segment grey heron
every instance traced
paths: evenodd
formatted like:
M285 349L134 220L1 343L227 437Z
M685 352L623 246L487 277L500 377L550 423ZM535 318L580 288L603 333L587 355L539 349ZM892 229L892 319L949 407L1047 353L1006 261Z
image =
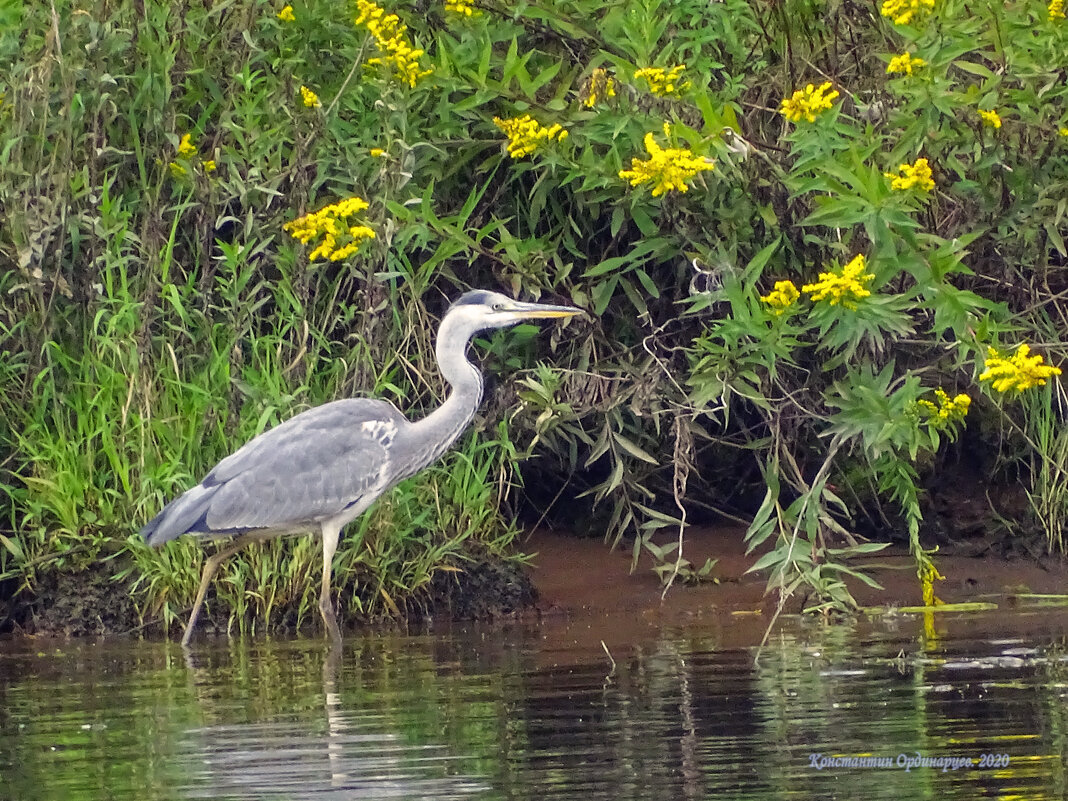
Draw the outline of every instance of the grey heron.
M203 538L231 538L226 546L206 559L198 591L181 643L187 646L212 577L224 560L252 542L290 534L321 532L323 556L322 582L319 607L328 634L337 643L341 638L331 599L331 567L341 530L370 507L385 491L439 459L470 423L483 396L482 373L465 357L468 344L476 333L537 318L567 318L583 312L569 306L517 302L497 292L475 290L464 294L452 304L439 325L435 352L441 375L452 390L441 406L417 422L408 421L391 402L368 398L343 399L312 408L259 435L217 464L202 481L171 502L139 531L150 546L158 546L189 532Z

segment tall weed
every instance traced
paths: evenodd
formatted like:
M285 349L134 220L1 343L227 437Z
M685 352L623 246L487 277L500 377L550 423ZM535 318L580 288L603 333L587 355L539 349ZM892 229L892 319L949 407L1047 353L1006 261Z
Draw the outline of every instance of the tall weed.
M22 6L22 45L0 84L0 204L1 456L7 490L0 568L30 584L40 569L75 569L124 550L147 616L175 620L192 598L201 551L182 542L153 557L130 532L241 442L306 407L355 393L388 397L416 415L441 400L431 333L449 298L468 286L493 286L530 298L565 297L591 315L547 336L504 332L477 346L501 380L487 408L497 439L475 440L392 495L355 525L337 559L354 614L397 608L438 569L456 569L471 550L503 551L514 532L503 512L518 498L513 463L536 447L563 494L599 511L606 538L652 554L664 579L704 578L684 560L685 522L718 514L745 520L773 589L814 588L820 610L851 605L849 557L873 550L860 534L886 536L864 521L896 521L914 554L926 597L938 573L922 535L924 479L970 420L1006 421L1050 547L1061 547L1060 445L1050 403L1062 346L1068 163L1068 92L1062 74L1068 29L1054 6L972 6L949 0L904 19L902 7L648 1L486 4L392 4L398 38L383 38L370 4L237 2L212 6L119 1L88 10L62 0ZM300 539L253 550L227 567L215 590L235 626L266 625L313 610L315 547ZM314 259L281 226L353 194L367 199L372 238L344 260ZM1021 343L1045 359L1034 383L1001 391L986 373L1018 356ZM15 53L9 32L0 32L0 52Z

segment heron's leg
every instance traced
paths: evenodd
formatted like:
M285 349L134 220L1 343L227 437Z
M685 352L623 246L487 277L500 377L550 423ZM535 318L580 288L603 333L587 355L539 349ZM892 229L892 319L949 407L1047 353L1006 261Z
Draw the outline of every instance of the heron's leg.
M341 635L337 622L331 598L332 560L337 547L341 527L332 522L325 521L321 524L323 547L323 569L321 594L319 608L328 633L335 644L341 643Z
M209 585L214 575L223 561L256 539L254 534L246 534L236 538L231 544L206 559L199 588L189 619L186 625L181 644L187 646L191 638L197 618Z

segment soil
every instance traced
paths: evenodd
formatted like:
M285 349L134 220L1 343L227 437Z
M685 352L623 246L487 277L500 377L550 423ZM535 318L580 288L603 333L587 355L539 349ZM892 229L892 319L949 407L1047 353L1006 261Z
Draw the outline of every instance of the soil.
M529 553L536 553L532 575L539 598L536 609L542 621L553 624L543 628L542 637L555 640L564 652L583 647L604 653L604 649L627 648L654 635L666 626L713 628L722 647L746 647L758 643L774 614L777 595L765 595L766 575L746 572L759 556L744 554L744 529L718 528L688 529L683 556L697 566L708 558L719 559L711 573L718 581L692 585L676 584L665 594L648 556L643 555L632 574L630 549L609 552L601 540L579 539L547 531L535 532L522 546ZM1013 605L1020 594L1068 594L1068 563L1059 559L1043 564L1030 557L963 556L943 549L934 558L945 579L934 586L937 598L946 603L990 601L1002 608ZM884 590L876 590L858 581L846 582L861 606L886 606L888 612L899 606L923 605L913 558L902 548L889 548L860 562ZM786 606L786 613L798 613L804 599L794 596Z
M517 564L483 560L464 565L463 572L439 571L432 580L430 590L426 597L425 610L427 616L445 615L454 620L475 620L496 619L515 615L534 606L537 594L531 572Z
M23 592L16 598L0 601L0 631L37 636L62 637L113 635L135 635L162 636L160 622L141 620L127 582L116 582L110 577L124 566L110 561L79 573L50 572L42 575L32 594ZM406 617L405 624L421 625L440 620L490 620L511 617L534 606L536 594L530 571L517 563L473 557L457 571L443 570L436 573L428 588L407 601L402 609ZM197 622L198 634L226 634L229 623L227 610L211 602L214 592L209 589L206 603ZM273 625L277 632L285 634L305 633L311 635L319 631L319 615L306 616L298 630L296 610L282 610ZM343 629L354 630L368 624L366 620L346 620L339 609L339 623ZM334 588L339 596L358 591L355 586ZM168 634L176 637L182 632L177 622ZM388 625L397 621L383 620Z
M126 582L116 582L112 578L115 567L110 563L103 563L76 574L53 571L43 574L32 597L14 605L8 617L17 630L63 637L99 635L130 631L139 625L136 607Z
M632 573L630 549L610 551L600 539L584 539L544 530L533 533L520 547L533 556L531 568L485 561L466 564L462 572L441 571L423 596L408 605L409 622L507 618L538 622L543 636L573 650L577 644L597 650L628 645L652 636L664 626L714 626L724 645L748 646L759 639L774 614L776 597L765 595L765 575L745 572L758 556L745 554L742 528L695 528L688 530L683 555L696 566L710 557L719 560L711 572L715 580L692 585L677 582L663 598L662 586L646 554ZM0 612L0 629L33 635L70 636L142 633L159 637L159 625L142 627L127 585L110 579L117 566L109 564L78 575L51 574L38 584L36 595ZM934 558L946 580L936 583L936 595L944 602L995 601L1003 608L1023 593L1059 594L1068 592L1068 563L1058 559L1042 563L1030 557L969 556L963 547L955 552L943 549ZM913 560L903 548L892 548L862 560L864 570L885 588L881 591L852 580L849 587L863 606L918 605L922 603ZM225 619L215 620L204 614L197 627L208 633L225 629ZM798 612L805 600L795 596L784 611ZM349 629L365 624L350 620Z

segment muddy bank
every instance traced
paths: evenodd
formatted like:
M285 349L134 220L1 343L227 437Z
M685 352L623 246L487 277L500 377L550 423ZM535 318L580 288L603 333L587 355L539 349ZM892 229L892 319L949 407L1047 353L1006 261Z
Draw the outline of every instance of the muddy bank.
M745 555L742 528L692 528L687 535L683 555L696 565L710 557L719 560L712 573L719 581L691 585L677 584L662 599L662 587L646 555L632 574L630 548L610 552L601 539L581 539L548 531L534 532L519 547L533 556L530 567L478 559L437 574L429 587L403 607L404 626L440 625L448 621L516 619L539 624L549 636L585 643L591 648L634 643L666 626L709 625L720 629L728 641L741 645L758 641L775 611L776 597L765 595L765 575L745 573L756 557ZM43 636L129 635L164 636L162 622L140 620L128 582L113 581L114 563L75 575L51 574L43 579L32 596L24 594L0 610L1 631ZM1059 559L1042 563L1026 557L973 556L946 551L935 556L945 580L936 584L936 593L943 602L993 601L1003 608L1018 603L1021 594L1056 594L1068 592L1068 564ZM868 558L861 563L885 590L879 591L853 581L850 588L862 606L916 606L922 602L913 559L900 547ZM316 635L320 625L317 615L306 615L299 627L295 612L282 613L272 628L278 633ZM198 624L198 633L226 633L229 615L209 600ZM370 625L396 625L397 621L345 620L340 613L342 626L351 632ZM786 612L798 613L804 600L796 596L787 604ZM356 586L336 588L337 596L357 591ZM176 623L169 634L176 636L181 630Z
M129 579L116 581L113 576L124 568L116 562L108 562L78 573L51 572L42 576L32 592L24 590L15 597L0 602L0 633L54 637L107 636L180 636L185 614L165 632L162 620L140 618ZM335 586L335 601L340 626L351 632L370 625L423 625L452 620L490 620L512 616L535 605L536 593L530 571L517 563L473 557L451 569L438 571L426 588L404 602L400 609L403 620L384 617L373 620L345 616L344 604L336 602L340 597L369 591L367 587ZM297 609L282 608L270 624L270 630L276 634L317 636L321 631L321 622L317 610L298 619ZM197 633L203 636L232 632L228 610L214 602L214 587L210 588L197 624ZM265 631L264 622L257 619L249 629L258 633Z
M532 572L541 610L605 612L612 610L649 613L677 618L714 608L731 611L773 611L776 599L764 596L765 573L745 573L757 557L745 554L742 528L693 528L687 532L682 555L697 566L709 558L719 560L712 572L719 582L688 586L676 584L661 603L662 588L647 555L643 554L633 575L630 571L632 553L628 547L611 553L600 539L578 539L547 531L538 531L524 540L521 548L534 555ZM1026 557L1000 557L989 552L978 557L962 549L943 549L933 556L945 579L935 584L936 595L946 603L983 600L988 596L1022 593L1068 593L1068 563L1061 559L1036 560ZM861 605L917 605L923 602L913 560L904 548L891 547L850 565L862 566L885 588L881 591L851 580L846 582ZM800 597L787 604L788 611L799 611ZM657 539L661 545L672 540L665 536Z
M41 575L32 593L24 590L14 598L9 600L0 631L70 637L128 633L141 625L128 581L114 580L115 567L112 562L98 564L78 573L69 573L54 570Z
M651 570L651 561L644 555L632 575L630 549L609 552L600 540L575 538L540 530L526 539L522 547L534 556L532 576L539 596L537 607L545 638L557 642L561 652L579 647L603 656L603 648L628 648L654 637L663 626L698 627L717 636L724 647L746 647L759 642L774 614L777 596L765 596L765 575L745 573L757 557L744 554L743 528L694 529L687 532L683 556L698 566L708 557L719 560L712 573L720 582L674 586L663 599L659 579ZM1068 594L1068 566L1063 559L1047 560L1046 565L1027 557L971 556L946 551L935 555L936 563L946 579L935 584L936 596L945 603L980 601L997 603L1000 609L1015 609L1032 602L1019 598L1025 594ZM856 581L847 582L861 606L883 606L891 616L895 607L921 605L921 592L913 559L904 549L890 549L860 562L884 589L880 591ZM1068 632L1068 607L1041 609L1043 618L1062 621ZM798 613L803 599L794 596L786 606L786 613Z

